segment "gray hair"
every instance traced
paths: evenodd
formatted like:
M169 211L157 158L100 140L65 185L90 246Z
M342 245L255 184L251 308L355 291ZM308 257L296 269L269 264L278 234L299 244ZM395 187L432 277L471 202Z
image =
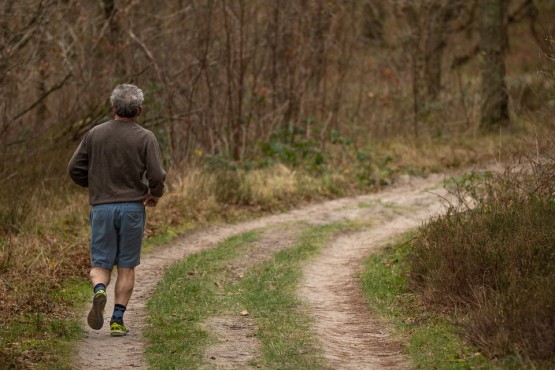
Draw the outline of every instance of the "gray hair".
M131 118L137 116L144 99L143 91L135 85L129 84L121 84L116 86L111 95L110 100L116 114L121 117Z

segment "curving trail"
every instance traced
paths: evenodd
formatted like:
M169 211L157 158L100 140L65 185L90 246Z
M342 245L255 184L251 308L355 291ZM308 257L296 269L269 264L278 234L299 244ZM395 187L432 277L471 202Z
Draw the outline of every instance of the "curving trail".
M390 220L359 232L341 236L335 240L304 269L304 277L300 291L300 297L309 304L310 311L314 314L316 331L323 346L324 355L332 369L406 369L411 367L400 352L400 345L392 341L369 310L362 293L357 275L362 269L361 261L373 251L377 250L393 237L418 226L422 221L441 210L441 206L436 196L418 191L413 193L400 195L390 201L390 207L398 211ZM381 211L377 210L376 219L381 220Z
M437 186L444 177L440 175L433 175L425 179L409 179L403 184L376 194L334 200L238 224L211 227L188 234L142 258L142 263L137 269L135 290L128 306L125 319L131 333L121 338L110 338L108 330L110 317L113 306L113 284L108 289L108 300L104 328L98 331L92 330L86 325L87 307L83 314L84 339L79 343L74 365L75 369L144 369L148 367L143 357L145 342L142 331L147 328L145 304L154 291L157 283L168 266L192 254L212 247L231 236L259 228L278 227L282 224L304 222L314 225L351 220L373 220L374 228L336 239L312 262L306 267L300 295L308 304L315 317L315 327L323 346L324 353L333 368L354 369L381 368L407 368L408 364L399 353L399 346L392 342L366 309L355 276L360 268L359 261L388 239L418 224L441 207L441 198L426 191L435 187L434 193L443 193ZM262 243L253 263L268 257L279 248L285 248L288 244ZM225 363L224 368L245 368L243 362L235 363ZM220 319L214 319L213 328L225 327ZM287 240L289 231L284 231L282 238ZM362 353L371 354L363 358ZM291 233L297 233L293 227Z

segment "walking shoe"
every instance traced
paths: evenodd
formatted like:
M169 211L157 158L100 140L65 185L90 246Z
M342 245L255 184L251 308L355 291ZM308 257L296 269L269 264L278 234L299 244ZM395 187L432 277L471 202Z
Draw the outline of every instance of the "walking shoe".
M110 325L110 335L113 336L124 336L129 332L125 325L116 322L112 322Z
M87 318L87 322L92 329L98 330L102 328L104 320L103 318L104 310L107 300L107 298L105 290L98 290L95 294L93 300L93 304Z

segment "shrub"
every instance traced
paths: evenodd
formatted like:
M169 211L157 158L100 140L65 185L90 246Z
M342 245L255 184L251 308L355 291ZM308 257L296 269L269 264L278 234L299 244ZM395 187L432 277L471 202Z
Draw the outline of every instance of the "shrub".
M422 293L426 302L436 310L464 314L462 324L465 335L487 355L492 357L511 356L522 357L541 367L553 367L554 361L554 159L533 162L530 171L507 171L503 174L482 176L476 174L466 177L455 186L461 203L449 209L446 215L434 219L422 227L413 247L414 254L410 276L413 287Z

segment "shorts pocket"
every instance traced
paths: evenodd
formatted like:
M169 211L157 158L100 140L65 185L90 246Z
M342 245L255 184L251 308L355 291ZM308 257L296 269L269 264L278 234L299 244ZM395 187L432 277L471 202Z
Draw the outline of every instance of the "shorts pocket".
M124 213L125 223L130 226L137 227L143 227L145 220L145 215L144 211L129 211Z
M103 224L107 223L111 221L111 217L112 215L106 210L101 210L92 210L90 214L90 220L92 224Z

